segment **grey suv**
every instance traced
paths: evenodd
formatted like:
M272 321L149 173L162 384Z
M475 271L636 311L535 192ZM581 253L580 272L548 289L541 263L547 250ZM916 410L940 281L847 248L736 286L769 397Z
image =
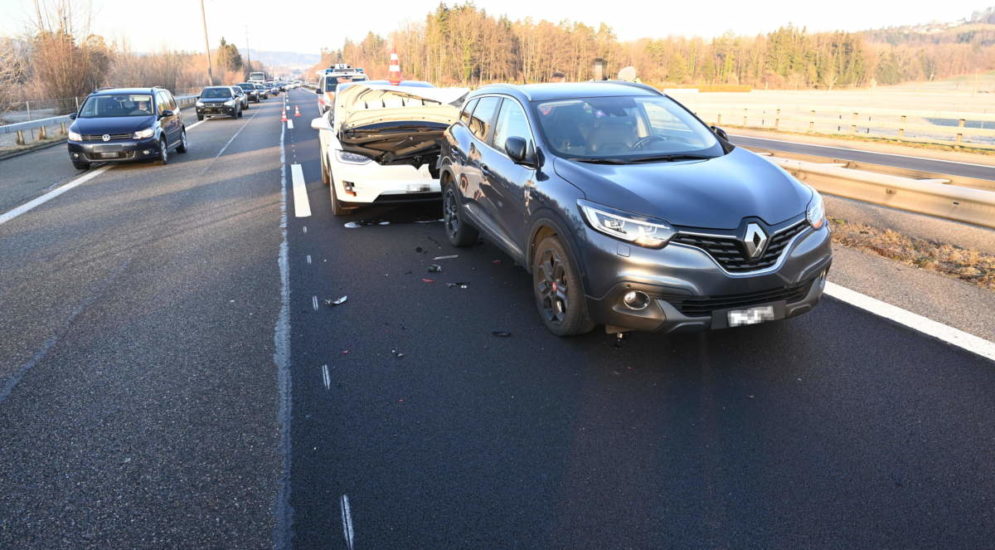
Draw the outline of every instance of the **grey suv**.
M720 129L709 127L677 102L647 85L600 83L485 86L469 94L458 120L445 131L439 159L445 227L450 243L460 247L474 244L480 232L531 272L535 301L544 324L556 335L581 334L602 323L609 332L639 330L667 332L735 327L791 317L811 310L820 299L832 258L829 232L820 195L765 159L731 144Z

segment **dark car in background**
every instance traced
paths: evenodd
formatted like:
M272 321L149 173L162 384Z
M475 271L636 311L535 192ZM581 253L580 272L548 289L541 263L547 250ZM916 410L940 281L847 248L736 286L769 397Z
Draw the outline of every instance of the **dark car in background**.
M269 95L270 88L262 83L253 83L254 86L257 92L257 96L260 100L264 99L268 99Z
M174 149L179 153L186 153L188 145L185 126L175 99L169 91L163 88L154 87L150 88L123 88L99 90L87 96L77 113L70 115L73 121L68 131L68 152L75 169L88 169L93 162L126 162L148 160L158 160L163 164L168 163L169 151Z
M260 100L259 92L254 83L245 82L237 84L246 94L248 100L254 102L259 102Z
M244 90L240 86L234 85L229 87L233 93L238 99L241 105L242 111L249 109L249 100L248 96Z
M198 120L204 120L205 117L224 116L234 118L238 118L242 116L242 108L240 100L229 86L211 86L203 89L198 96L195 106L196 114Z
M829 231L820 194L761 157L729 143L720 129L709 127L677 102L647 85L600 83L484 86L469 95L458 120L444 131L440 161L445 231L452 245L472 246L480 233L531 272L534 299L542 320L552 333L563 336L584 333L601 323L611 333L635 330L667 332L735 327L788 318L811 310L820 299L832 258ZM399 135L393 163L407 162L403 148L415 149Z

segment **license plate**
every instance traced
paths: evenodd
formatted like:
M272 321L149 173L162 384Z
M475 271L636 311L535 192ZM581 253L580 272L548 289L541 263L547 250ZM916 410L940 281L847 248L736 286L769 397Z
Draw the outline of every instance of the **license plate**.
M728 327L734 327L758 324L767 321L775 320L775 312L773 304L765 306L760 306L739 310L732 310L728 312Z
M100 158L109 159L115 158L118 158L122 155L119 153L113 152L115 153L99 153L96 155Z

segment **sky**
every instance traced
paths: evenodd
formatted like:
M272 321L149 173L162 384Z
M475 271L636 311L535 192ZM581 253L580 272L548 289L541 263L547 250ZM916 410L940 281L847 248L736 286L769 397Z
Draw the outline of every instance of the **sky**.
M608 24L622 41L646 37L687 36L714 37L730 31L741 36L764 33L790 23L811 31L856 30L911 24L958 20L994 4L995 0L954 0L893 3L870 0L838 0L815 2L803 0L768 0L652 2L612 1L608 3L570 0L477 0L475 4L493 15L505 15L514 20L529 17L557 22L566 19L591 25ZM439 0L385 0L357 2L355 8L344 0L280 0L273 2L246 0L204 0L211 45L214 49L222 36L244 49L247 37L252 49L317 54L321 48L338 49L346 38L360 39L370 31L383 35L406 23L420 21L439 4ZM126 40L134 51L181 50L203 50L204 42L199 0L167 0L168 12L158 12L158 22L138 21L153 14L150 3L132 0L71 0L78 9L89 3L93 14L92 31L109 39ZM29 26L35 0L0 0L0 36L21 35ZM167 18L177 24L166 24Z

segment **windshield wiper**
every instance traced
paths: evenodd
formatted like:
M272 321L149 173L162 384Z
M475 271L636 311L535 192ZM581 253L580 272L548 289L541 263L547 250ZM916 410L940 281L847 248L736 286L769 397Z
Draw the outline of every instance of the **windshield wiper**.
M643 157L631 160L632 163L653 162L662 162L660 161L670 162L682 160L707 160L715 157L710 156L689 154L672 154L670 155L664 155L648 157Z
M566 160L585 163L596 164L617 165L621 165L628 164L628 162L620 159L606 158L593 158L573 157Z

